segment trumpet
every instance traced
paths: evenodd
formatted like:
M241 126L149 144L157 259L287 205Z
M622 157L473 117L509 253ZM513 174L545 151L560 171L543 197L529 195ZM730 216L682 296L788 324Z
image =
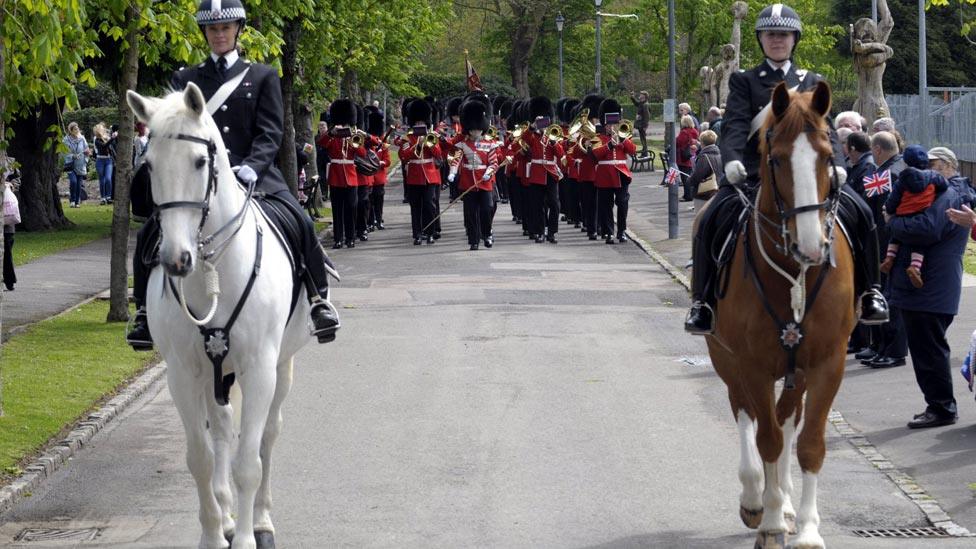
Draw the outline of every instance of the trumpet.
M357 130L350 139L350 143L354 148L358 148L362 146L365 142L365 133Z
M422 139L418 139L417 143L416 143L414 152L415 156L420 157L424 148L432 148L437 145L439 138L438 134L435 132L429 132Z

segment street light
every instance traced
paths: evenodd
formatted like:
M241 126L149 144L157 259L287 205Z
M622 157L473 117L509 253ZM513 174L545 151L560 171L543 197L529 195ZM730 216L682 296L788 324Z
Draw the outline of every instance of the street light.
M601 14L600 10L603 0L594 0L596 11L595 43L596 47L596 60L595 83L596 93L601 93L601 18Z
M557 29L559 33L559 92L560 98L564 96L563 64L563 37L562 33L565 21L564 16L559 12L556 17L555 21Z

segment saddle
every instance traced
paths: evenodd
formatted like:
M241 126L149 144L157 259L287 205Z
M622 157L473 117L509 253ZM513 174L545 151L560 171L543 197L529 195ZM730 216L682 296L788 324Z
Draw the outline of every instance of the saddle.
M304 247L303 231L301 223L304 223L304 211L295 208L293 204L275 195L261 192L257 192L252 196L275 236L284 249L289 260L292 274L292 293L288 317L289 321L296 307L303 281L307 274L302 251Z
M713 203L708 206L708 210L711 214L700 229L706 232L704 242L708 242L710 247L709 254L715 266L716 277L719 283L713 286L714 299L722 299L725 295L730 279L730 264L734 256L739 237L748 225L748 208L740 194L728 194L721 197L717 203ZM744 188L747 199L753 201L757 188ZM721 238L715 238L720 235L725 235Z

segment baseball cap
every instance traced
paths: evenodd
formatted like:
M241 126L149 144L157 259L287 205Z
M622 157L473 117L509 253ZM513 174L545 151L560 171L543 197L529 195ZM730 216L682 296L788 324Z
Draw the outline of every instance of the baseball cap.
M940 147L934 147L928 151L928 160L941 160L953 167L958 166L958 161L956 156L949 148L938 146Z

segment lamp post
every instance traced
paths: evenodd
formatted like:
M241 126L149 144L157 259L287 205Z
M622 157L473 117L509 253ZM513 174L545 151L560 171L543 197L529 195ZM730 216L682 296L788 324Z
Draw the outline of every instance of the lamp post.
M594 0L596 11L595 39L596 51L595 89L598 94L601 93L601 27L602 19L600 10L603 0Z
M559 93L560 97L564 97L563 59L563 33L562 35L565 20L564 16L559 12L556 17L555 21L558 33L559 33Z

